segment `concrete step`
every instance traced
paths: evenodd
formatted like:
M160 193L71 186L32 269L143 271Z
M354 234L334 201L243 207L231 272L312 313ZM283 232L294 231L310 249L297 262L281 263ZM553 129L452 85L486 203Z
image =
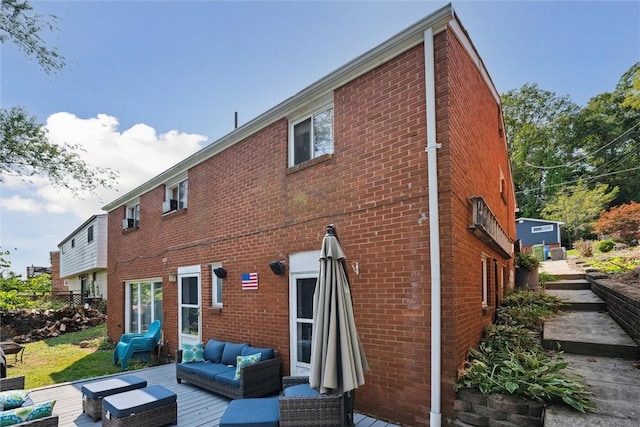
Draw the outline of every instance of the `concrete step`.
M613 357L630 360L637 360L639 355L638 346L607 313L587 311L568 311L545 321L543 332L543 347L552 350L557 350L559 345L561 351L573 354L579 354L600 357Z
M552 282L548 282L544 285L546 290L581 290L590 289L591 287L590 283L584 279L570 279L568 280L560 280Z
M616 427L637 427L640 423L640 373L636 362L615 358L597 357L566 354L562 358L569 362L571 371L581 376L589 386L589 390L595 394L591 400L596 405L595 413L582 414L563 405L551 405L547 407L544 422L544 427L564 427L568 426L577 427L605 426Z
M585 273L579 272L568 272L556 273L550 272L550 274L559 280L578 280L585 279Z
M606 311L607 307L605 302L593 292L589 289L579 289L575 290L571 289L550 289L545 289L545 293L559 297L564 302L563 310L568 311Z

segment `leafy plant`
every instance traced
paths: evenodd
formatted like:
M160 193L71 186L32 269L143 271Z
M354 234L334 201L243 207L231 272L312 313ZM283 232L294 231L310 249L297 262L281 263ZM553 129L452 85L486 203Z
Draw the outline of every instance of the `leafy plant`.
M640 237L640 203L632 201L628 204L623 204L617 207L613 207L608 211L602 213L594 225L594 231L601 234L614 234L620 237L623 242L630 244L636 243Z
M615 242L610 239L606 239L608 240L603 240L598 242L597 245L597 250L603 253L606 253L612 251L615 246Z
M568 362L562 361L560 353L553 357L542 349L540 336L543 320L558 311L562 304L559 298L540 292L521 290L512 293L504 298L503 305L498 311L498 324L487 326L483 332L483 338L478 349L470 349L468 358L455 386L456 389L471 387L479 389L484 394L498 393L508 394L545 402L561 401L581 412L591 411L595 408L589 399L592 395L578 377L569 375L565 370L568 366Z
M545 287L547 282L553 282L558 280L558 278L544 271L539 273L539 283L543 288Z
M532 254L527 252L518 252L515 259L516 266L530 270L534 270L538 268L540 263L538 259Z

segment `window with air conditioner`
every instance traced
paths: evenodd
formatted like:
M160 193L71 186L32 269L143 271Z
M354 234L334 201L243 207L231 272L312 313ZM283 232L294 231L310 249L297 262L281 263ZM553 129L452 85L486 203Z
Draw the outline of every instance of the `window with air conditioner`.
M187 208L188 183L187 178L171 184L166 185L165 199L163 203L163 213L166 213Z
M125 219L123 219L122 228L126 230L126 229L135 228L139 227L140 211L140 202L135 202L127 205L126 208Z

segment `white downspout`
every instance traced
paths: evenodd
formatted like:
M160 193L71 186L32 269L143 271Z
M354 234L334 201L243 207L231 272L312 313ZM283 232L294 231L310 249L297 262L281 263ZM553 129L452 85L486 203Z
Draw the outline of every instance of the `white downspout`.
M430 427L441 427L441 284L438 191L437 160L437 149L441 147L436 141L436 108L433 28L428 28L424 33L425 75L426 97L426 122L427 144L426 148L428 167L429 219L430 233L430 260L431 282L431 398Z

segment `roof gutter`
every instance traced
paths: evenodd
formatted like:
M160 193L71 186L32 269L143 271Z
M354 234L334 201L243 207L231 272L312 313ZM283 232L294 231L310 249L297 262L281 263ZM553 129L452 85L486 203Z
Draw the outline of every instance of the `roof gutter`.
M424 32L425 76L426 98L426 121L427 145L425 150L427 154L429 207L431 298L431 398L430 427L441 427L441 275L438 194L437 157L437 149L442 146L436 142L436 108L434 42L434 33L432 28L427 28Z

